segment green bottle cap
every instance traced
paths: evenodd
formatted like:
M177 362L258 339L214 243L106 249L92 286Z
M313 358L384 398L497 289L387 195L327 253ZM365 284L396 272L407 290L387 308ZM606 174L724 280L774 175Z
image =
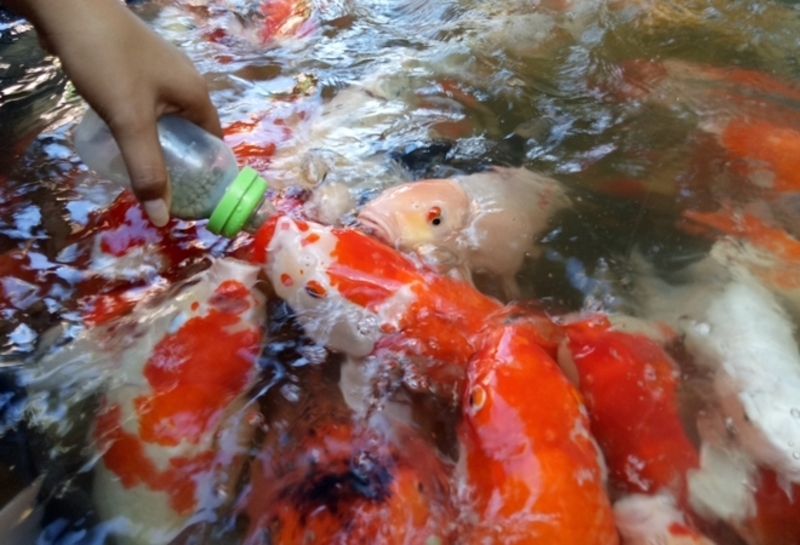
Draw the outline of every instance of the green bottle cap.
M220 234L230 239L239 233L260 204L267 189L267 183L252 167L245 166L226 190L222 198L209 218L207 229L215 234Z

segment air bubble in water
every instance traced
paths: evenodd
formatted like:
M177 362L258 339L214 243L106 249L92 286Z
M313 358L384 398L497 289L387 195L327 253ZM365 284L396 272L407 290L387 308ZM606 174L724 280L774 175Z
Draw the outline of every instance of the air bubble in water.
M800 460L800 452L793 452L792 455L793 458L797 460Z
M299 386L295 384L284 384L280 389L281 393L287 401L292 402L297 402L300 398L300 393L301 391Z
M358 333L364 336L370 336L374 331L376 326L375 321L365 318L358 321L356 326Z
M795 418L800 418L800 409L796 408L792 408L790 412L791 416Z
M696 322L694 328L697 334L704 336L707 336L711 331L711 327L708 323L702 322Z

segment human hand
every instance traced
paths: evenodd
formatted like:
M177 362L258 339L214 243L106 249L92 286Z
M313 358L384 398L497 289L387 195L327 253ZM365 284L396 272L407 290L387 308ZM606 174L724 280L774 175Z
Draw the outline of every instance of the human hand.
M60 58L63 69L77 90L108 125L118 144L130 176L133 191L151 220L157 226L164 226L169 219L170 192L165 164L158 140L156 122L161 115L170 113L184 117L218 137L223 137L218 116L210 100L206 83L186 55L160 37L118 0L15 0L6 3L28 18L35 26L47 48Z

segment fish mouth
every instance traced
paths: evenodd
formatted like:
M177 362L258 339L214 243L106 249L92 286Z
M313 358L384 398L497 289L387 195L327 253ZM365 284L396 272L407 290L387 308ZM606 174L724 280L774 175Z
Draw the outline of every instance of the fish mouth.
M363 210L357 217L358 224L365 232L387 244L393 244L391 237L392 229L389 221L384 217L378 214L374 214L367 210Z

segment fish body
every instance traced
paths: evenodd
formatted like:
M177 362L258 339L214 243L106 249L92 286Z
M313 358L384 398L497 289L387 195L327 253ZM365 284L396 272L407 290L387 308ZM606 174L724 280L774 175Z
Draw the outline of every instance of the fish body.
M698 120L698 128L716 138L717 143L727 152L727 164L733 172L749 180L751 187L763 190L766 194L797 191L800 187L796 173L800 163L795 151L800 143L800 118L795 108L800 100L800 86L779 80L761 72L732 67L723 68L675 60L657 61L637 59L622 64L610 87L611 94L619 98L647 100L670 107L688 107Z
M214 511L224 503L224 490L234 484L249 435L243 397L255 376L255 359L260 349L264 298L253 290L258 269L241 261L218 260L159 308L140 304L125 320L94 328L95 350L107 360L106 370L111 376L91 435L99 460L95 468L93 497L99 513L107 521L121 516L126 528L118 538L124 543L167 543L190 523L214 518Z
M494 167L489 171L451 179L423 180L392 187L364 206L358 216L359 221L380 239L401 251L415 253L425 261L444 270L452 271L459 277L470 280L473 272L486 272L501 279L506 298L512 299L520 296L515 277L526 256L536 253L536 237L545 230L552 215L570 202L563 188L557 181L524 169Z
M800 464L794 445L800 444L800 421L796 394L800 391L800 353L794 335L794 325L779 301L749 269L734 261L717 262L712 248L711 256L691 266L680 273L684 280L683 284L669 284L650 274L642 275L638 288L642 301L642 313L653 319L667 322L683 337L686 348L696 364L713 378L713 409L721 415L731 433L732 444L745 452L754 463L775 471L791 482L797 482L800 477Z
M273 218L256 235L254 260L261 263L278 296L289 303L310 337L320 344L354 357L364 357L377 350L390 351L428 358L432 361L463 368L477 348L478 336L487 319L503 310L497 301L481 294L463 282L436 274L377 240L357 230L336 228L281 216Z
M450 501L449 468L419 436L389 422L379 426L348 416L335 418L330 413L305 422L311 427L293 427L292 440L267 443L252 465L250 490L246 508L250 522L246 543L261 543L266 536L272 544L320 543L340 544L361 543L390 544L438 542L451 543L450 534L455 516Z
M522 322L498 327L486 333L483 347L469 363L467 384L462 401L463 415L458 434L463 446L467 503L474 511L474 528L468 532L467 543L586 544L616 544L618 540L611 509L606 493L600 452L589 431L589 419L579 393L564 376L553 359L538 345L530 324Z
M590 416L592 431L603 451L609 471L611 488L619 493L653 494L667 490L683 505L686 499L686 472L699 466L698 452L685 434L678 414L676 392L679 374L677 365L658 343L644 334L616 330L605 316L599 315L576 321L565 326L568 339L566 346L570 358L577 371L579 388L585 399Z

